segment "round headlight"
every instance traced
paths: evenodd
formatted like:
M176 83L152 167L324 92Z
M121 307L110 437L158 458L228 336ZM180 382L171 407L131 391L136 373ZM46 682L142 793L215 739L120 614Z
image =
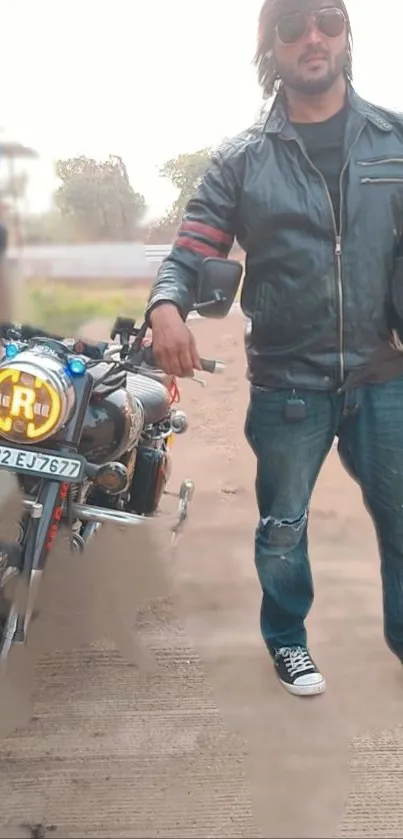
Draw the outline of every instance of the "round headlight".
M0 366L0 436L10 441L32 444L40 442L57 433L70 417L74 406L75 396L71 379L67 376L62 363L58 358L42 357L25 350L14 359L5 359Z

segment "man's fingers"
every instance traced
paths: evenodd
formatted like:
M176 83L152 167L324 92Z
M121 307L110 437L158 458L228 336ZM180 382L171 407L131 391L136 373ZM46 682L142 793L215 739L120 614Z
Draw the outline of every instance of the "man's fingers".
M153 343L153 350L155 359L161 369L168 374L180 377L194 376L194 370L200 370L201 368L199 357L193 335L185 327L185 333L176 337L176 341L171 334L167 342L166 335L158 336L159 339Z
M163 352L160 353L159 359L159 363L162 369L169 375L174 375L178 377L182 377L186 375L186 373L183 368L181 357L177 347L171 349L165 348Z
M193 376L194 372L193 362L192 357L191 350L190 346L186 346L181 349L179 356L179 360L182 371L182 376Z
M169 372L165 368L167 363L168 357L165 349L159 349L159 347L153 344L152 350L153 352L153 357L156 363L164 372Z
M192 337L190 349L191 354L191 358L193 369L199 370L203 369L201 367L200 359L195 340L194 339L192 335Z

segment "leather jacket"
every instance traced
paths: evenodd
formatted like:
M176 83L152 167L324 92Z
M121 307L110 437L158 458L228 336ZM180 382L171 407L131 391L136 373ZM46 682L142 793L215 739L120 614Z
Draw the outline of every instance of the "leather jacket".
M397 267L403 280L403 124L403 116L365 102L348 84L344 164L341 177L341 230L336 230L335 214L324 178L309 160L302 142L287 118L281 92L277 96L268 115L217 150L194 197L189 201L172 251L160 268L149 298L146 316L160 300L175 302L185 319L197 295L197 270L206 256L228 256L235 237L246 253L245 273L240 304L247 319L245 338L250 382L264 387L333 390L343 387L351 373L355 379L370 366L372 357L388 348L394 316L392 289Z

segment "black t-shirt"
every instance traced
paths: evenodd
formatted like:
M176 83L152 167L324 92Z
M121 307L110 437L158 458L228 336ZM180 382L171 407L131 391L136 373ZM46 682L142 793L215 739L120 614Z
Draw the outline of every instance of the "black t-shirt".
M303 140L308 156L313 164L323 175L327 184L334 208L338 231L340 226L340 177L344 159L344 137L346 117L346 107L326 121L317 123L293 123L294 128Z

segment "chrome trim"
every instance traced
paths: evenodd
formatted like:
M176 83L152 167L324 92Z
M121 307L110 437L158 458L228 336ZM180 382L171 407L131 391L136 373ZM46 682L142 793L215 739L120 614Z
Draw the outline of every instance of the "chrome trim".
M108 523L123 524L127 526L131 526L143 524L148 520L146 517L115 510L107 510L103 508L94 506L77 504L73 506L73 515L82 520L88 522Z
M83 504L73 504L72 512L74 517L78 518L83 522L90 522L102 524L110 523L118 525L130 526L135 526L144 525L148 522L152 521L153 516L143 516L116 510L109 510L104 508ZM182 530L187 520L189 512L189 507L194 495L195 486L193 481L185 478L182 482L178 493L168 493L175 495L178 499L178 505L176 514L165 514L161 517L166 521L174 535L178 535ZM29 499L24 499L23 504L24 509L32 514L32 510L41 506Z

